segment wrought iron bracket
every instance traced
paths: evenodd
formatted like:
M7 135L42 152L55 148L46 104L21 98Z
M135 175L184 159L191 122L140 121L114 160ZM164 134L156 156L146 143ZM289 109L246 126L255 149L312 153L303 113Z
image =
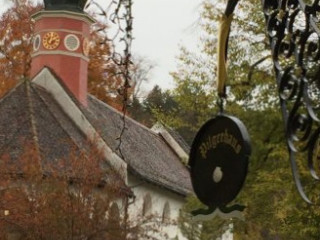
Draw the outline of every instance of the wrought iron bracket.
M291 167L296 186L302 198L308 203L312 202L306 192L305 187L302 183L298 165L298 161L301 161L308 166L311 176L318 181L320 178L318 174L319 170L320 152L318 151L320 143L320 23L320 7L319 0L313 0L311 4L307 4L302 0L262 0L263 10L266 22L267 35L270 41L272 56L278 89L282 114L284 121L285 132ZM308 159L304 163L304 159Z

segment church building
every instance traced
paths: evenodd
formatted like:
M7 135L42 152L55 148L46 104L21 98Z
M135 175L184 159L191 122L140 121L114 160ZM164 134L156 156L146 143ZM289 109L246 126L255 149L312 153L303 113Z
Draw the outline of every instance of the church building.
M105 159L111 166L120 171L127 185L132 191L136 200L132 207L133 215L135 211L156 212L165 218L176 219L187 195L193 192L188 168L182 163L188 158L188 148L182 140L162 127L150 129L126 116L126 127L122 136L121 153L118 148L119 142L118 138L123 127L122 113L114 109L87 92L87 82L90 27L94 20L82 11L85 1L52 1L46 0L45 9L34 14L33 18L35 22L31 69L31 79L20 83L0 100L0 145L1 153L7 152L14 156L18 156L24 143L31 139L36 142L38 150L46 161L53 161L67 156L72 148L82 149L87 139L94 136L96 145L102 152ZM183 239L176 226L167 227L169 239Z

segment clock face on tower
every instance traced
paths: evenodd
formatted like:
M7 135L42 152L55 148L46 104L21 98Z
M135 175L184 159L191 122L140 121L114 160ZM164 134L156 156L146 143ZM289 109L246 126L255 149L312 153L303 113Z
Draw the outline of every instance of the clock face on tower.
M53 32L50 32L46 33L43 37L43 42L42 40L44 48L51 50L55 49L59 46L60 42L60 38L58 34L59 33Z

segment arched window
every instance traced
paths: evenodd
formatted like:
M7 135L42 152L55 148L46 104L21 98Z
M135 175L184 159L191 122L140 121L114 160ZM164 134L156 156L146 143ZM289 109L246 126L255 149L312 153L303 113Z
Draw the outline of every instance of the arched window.
M120 211L117 203L112 203L112 204L109 210L109 219L111 219L115 221L119 221L120 217Z
M167 201L164 205L162 217L162 222L168 222L170 219L171 210L170 209L170 205Z
M108 228L106 235L104 239L108 239L117 240L124 239L122 235L123 232L121 228L121 224L120 211L117 203L112 203L108 211L108 220L107 224Z
M143 216L145 216L151 214L152 206L152 200L150 194L148 194L150 193L146 194L143 200L143 207L142 212Z

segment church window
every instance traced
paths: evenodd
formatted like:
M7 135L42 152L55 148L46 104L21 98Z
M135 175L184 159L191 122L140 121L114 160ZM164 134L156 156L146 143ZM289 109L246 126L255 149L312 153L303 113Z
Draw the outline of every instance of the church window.
M164 205L162 217L162 222L168 222L170 219L171 210L170 209L170 205L167 201Z
M150 194L148 194L150 193L146 194L143 200L143 207L142 212L143 216L145 216L151 214L152 204L152 200Z
M112 204L109 210L109 218L110 218L117 221L120 219L120 211L117 203L112 203Z

